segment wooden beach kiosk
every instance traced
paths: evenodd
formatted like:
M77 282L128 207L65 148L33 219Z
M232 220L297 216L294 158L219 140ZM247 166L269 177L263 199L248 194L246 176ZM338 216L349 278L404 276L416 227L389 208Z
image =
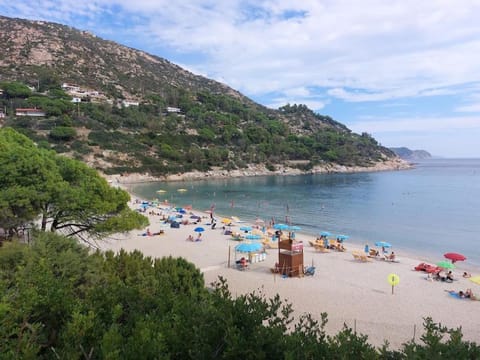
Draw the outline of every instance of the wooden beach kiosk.
M282 275L286 275L290 277L303 276L304 263L303 248L303 242L296 241L290 238L283 240L279 240L278 249L278 262L279 270Z

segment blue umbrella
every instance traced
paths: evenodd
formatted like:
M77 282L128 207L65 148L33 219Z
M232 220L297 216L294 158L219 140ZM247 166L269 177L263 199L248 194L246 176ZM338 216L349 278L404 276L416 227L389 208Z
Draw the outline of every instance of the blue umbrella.
M197 227L193 230L196 232L203 232L206 230L202 227Z
M258 243L242 243L236 246L235 249L236 251L245 253L256 252L262 249L263 248L263 244L256 242Z
M278 224L276 224L272 227L275 229L280 230L287 230L289 227L289 225L285 224L281 224L282 223Z
M341 235L337 235L337 239L341 241L343 241L349 239L349 236L347 235L339 234Z
M379 242L375 242L375 246L389 248L393 246L389 243L384 241L377 241Z
M328 236L326 237L331 236L331 233L327 231L324 231L320 232L320 235L323 236Z
M258 240L262 238L262 236L257 234L247 234L245 237L245 239L254 240Z
M244 226L240 227L240 230L243 231L251 231L252 229L252 227L250 226Z

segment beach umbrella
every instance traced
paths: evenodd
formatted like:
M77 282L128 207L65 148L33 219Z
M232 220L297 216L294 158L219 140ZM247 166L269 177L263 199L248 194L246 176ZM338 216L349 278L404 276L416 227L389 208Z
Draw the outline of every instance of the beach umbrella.
M252 227L250 226L241 226L240 229L242 231L251 231L252 229Z
M262 244L258 242L254 243L242 243L236 246L235 249L236 251L246 253L256 252L262 249L263 248L263 244Z
M326 231L324 231L320 232L320 235L323 236L328 237L332 235L330 232Z
M196 227L194 230L194 232L203 232L206 230L202 227Z
M338 236L337 234L337 239L341 241L344 241L350 238L349 237L348 235L339 234Z
M441 261L437 263L436 264L436 265L444 269L454 269L455 267L455 265L450 262L446 261Z
M252 240L258 240L264 238L260 235L256 234L247 234L245 237L245 239Z
M449 252L451 253L445 253L444 256L447 259L451 260L452 262L453 263L457 261L463 261L467 259L464 255L457 253Z
M375 246L389 248L393 246L389 243L384 241L377 241L379 242L375 242Z
M220 221L225 224L227 224L225 225L231 224L232 220L228 218L224 218Z
M480 285L480 276L473 276L475 277L470 277L469 280L479 285Z
M281 224L282 223L278 224L276 224L272 227L275 229L280 230L287 230L289 227L289 225L285 224Z

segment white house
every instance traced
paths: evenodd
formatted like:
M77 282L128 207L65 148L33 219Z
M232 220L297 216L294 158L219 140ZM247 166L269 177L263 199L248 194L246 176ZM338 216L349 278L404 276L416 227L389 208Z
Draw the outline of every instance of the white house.
M123 106L127 107L132 106L139 106L139 102L137 101L127 100L123 100L122 102Z
M46 116L46 114L43 110L34 108L17 108L15 113L17 117L18 116L22 116L37 117L42 117Z
M166 111L169 113L180 113L181 111L181 109L176 107L167 107Z

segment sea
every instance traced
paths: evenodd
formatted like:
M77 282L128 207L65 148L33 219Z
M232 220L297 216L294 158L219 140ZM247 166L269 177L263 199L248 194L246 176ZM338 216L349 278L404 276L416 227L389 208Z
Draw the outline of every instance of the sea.
M402 251L417 257L441 261L445 252L456 252L465 255L467 259L464 264L474 268L480 268L480 159L429 159L415 163L413 169L376 172L268 176L171 182L155 182L138 184L131 188L133 193L145 199L167 200L179 208L189 205L198 210L213 210L216 218L235 216L246 222L254 222L259 218L266 222L287 223L300 227L300 232L316 238L320 232L327 231L334 235L341 234L349 236L348 241L360 247L367 243L373 248L376 241L387 241L401 258Z

